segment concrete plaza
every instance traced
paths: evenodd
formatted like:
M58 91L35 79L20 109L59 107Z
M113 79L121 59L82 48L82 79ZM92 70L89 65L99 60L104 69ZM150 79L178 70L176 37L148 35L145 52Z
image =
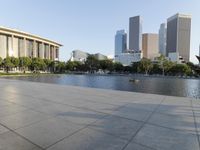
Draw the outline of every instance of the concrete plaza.
M200 100L185 98L147 94L107 90L49 84L20 81L4 79L0 79L0 150L199 150L200 120Z

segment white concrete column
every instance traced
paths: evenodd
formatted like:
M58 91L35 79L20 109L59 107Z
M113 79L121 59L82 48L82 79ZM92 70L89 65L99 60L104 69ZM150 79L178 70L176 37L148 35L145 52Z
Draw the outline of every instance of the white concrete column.
M33 44L33 57L36 57L36 50L37 52L36 47L36 41L34 39Z
M56 60L56 48L57 47L53 46L53 60Z
M39 51L41 60L42 59L44 59L44 43L41 43L40 50Z
M58 58L57 59L59 60L59 47L57 47L57 56Z
M27 57L26 51L27 51L26 38L24 38L24 57Z
M49 43L48 54L49 58L47 59L51 59L51 45Z
M11 57L15 56L14 55L14 35L12 35L11 38L11 48L10 52L9 52Z

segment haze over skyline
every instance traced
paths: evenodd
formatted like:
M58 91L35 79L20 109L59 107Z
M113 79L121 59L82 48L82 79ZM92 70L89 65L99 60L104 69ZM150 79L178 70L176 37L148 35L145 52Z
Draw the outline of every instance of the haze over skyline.
M161 23L166 22L167 19L178 12L180 13L192 15L191 51L191 61L197 63L195 56L199 54L200 32L200 12L199 8L200 4L200 0L164 0L160 1L150 0L108 0L95 1L91 0L67 0L51 1L45 0L41 1L37 0L32 1L20 0L6 0L8 1L0 0L1 4L0 22L0 26L3 26L20 30L45 37L56 41L64 45L60 50L60 59L65 61L69 59L72 50L77 49L84 50L90 53L95 53L99 52L107 55L114 54L114 37L117 30L125 29L128 33L129 17L140 15L143 19L143 33L158 33L159 28Z

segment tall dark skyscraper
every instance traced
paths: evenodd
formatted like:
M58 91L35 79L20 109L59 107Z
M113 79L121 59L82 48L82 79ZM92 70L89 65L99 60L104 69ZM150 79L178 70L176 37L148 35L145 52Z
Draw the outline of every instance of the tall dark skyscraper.
M177 14L167 19L167 45L166 49L168 57L170 52L172 54L174 53L175 55L175 53L182 57L186 62L188 62L190 57L190 44L191 26L191 15Z
M137 51L141 51L142 49L142 21L140 16L134 16L136 17L131 17L129 20L129 49L132 50Z

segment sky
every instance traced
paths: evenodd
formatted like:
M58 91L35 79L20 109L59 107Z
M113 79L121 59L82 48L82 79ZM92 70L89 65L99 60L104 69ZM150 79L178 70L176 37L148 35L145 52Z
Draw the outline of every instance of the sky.
M179 12L192 15L191 51L191 56L190 60L195 63L197 62L195 55L199 54L200 34L200 0L0 0L1 7L0 12L0 26L3 26L20 30L54 40L64 45L60 50L60 60L67 61L70 57L72 51L76 49L83 50L92 53L101 53L107 55L114 55L114 37L117 30L124 29L128 32L129 17L141 15L143 19L143 33L158 33L159 27L161 23L166 22L166 19Z

